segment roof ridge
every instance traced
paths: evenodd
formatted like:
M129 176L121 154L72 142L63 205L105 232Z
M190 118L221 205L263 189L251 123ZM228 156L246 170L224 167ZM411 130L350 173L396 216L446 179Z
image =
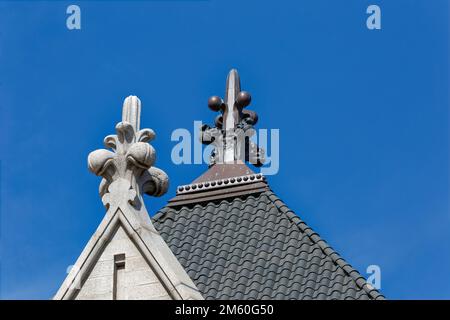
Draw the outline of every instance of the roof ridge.
M300 230L306 234L310 238L312 242L316 244L321 248L325 255L329 257L334 262L346 273L353 279L358 287L366 292L372 299L379 300L385 299L384 295L379 292L378 290L367 284L366 279L355 269L348 263L324 240L293 211L270 189L265 192L270 200L277 208L281 212L287 215L289 219L298 226Z

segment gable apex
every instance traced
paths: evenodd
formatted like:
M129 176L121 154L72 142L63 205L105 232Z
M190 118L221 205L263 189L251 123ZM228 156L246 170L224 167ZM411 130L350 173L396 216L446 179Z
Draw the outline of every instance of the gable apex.
M139 221L135 212L118 208L114 212L108 211L95 233L91 238L55 296L54 300L81 299L122 299L115 295L114 288L117 284L114 279L115 257L124 255L125 273L125 280L116 291L121 290L126 293L123 299L171 299L175 300L198 299L203 299L196 287L167 245L153 226L149 217L147 221ZM95 282L91 289L84 288Z

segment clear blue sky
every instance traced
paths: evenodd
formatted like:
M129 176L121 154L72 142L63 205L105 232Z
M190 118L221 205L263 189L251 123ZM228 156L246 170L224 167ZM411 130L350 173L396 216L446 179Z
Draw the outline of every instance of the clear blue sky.
M170 192L160 199L146 198L147 210L153 214L174 194L177 185L189 183L206 169L205 165L174 165L170 159L172 129L192 128L194 119L212 124L215 115L206 106L210 95L223 95L226 74L232 66L239 70L243 89L252 92L253 101L250 109L259 113L258 128L280 128L280 173L268 178L272 189L350 263L364 275L367 265L378 264L382 272L382 292L390 299L421 298L450 299L449 131L449 6L446 0L399 0L217 1L206 1L97 1L0 1L0 59L1 267L0 298L48 299L53 295L65 277L66 268L74 262L103 217L104 211L97 193L100 179L87 171L86 159L89 152L101 147L104 136L114 133L114 126L120 120L122 99L131 94L138 95L143 102L142 125L156 130L157 166L165 170L171 178ZM66 8L71 3L80 5L82 12L82 30L69 31L66 27ZM369 31L366 27L366 7L377 3L382 9L382 30Z

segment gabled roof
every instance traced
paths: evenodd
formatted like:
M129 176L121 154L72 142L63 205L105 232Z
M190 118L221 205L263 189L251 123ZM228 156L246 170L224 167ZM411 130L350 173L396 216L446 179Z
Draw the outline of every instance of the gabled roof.
M120 253L128 260L126 270L128 275L137 279L132 283L127 283L126 296L120 299L180 299L184 300L203 299L200 293L159 234L155 230L145 209L136 210L124 200L119 206L110 208L73 267L53 299L58 300L87 299L91 300L96 299L106 300L114 299L113 274L114 256Z
M204 125L201 130L201 142L214 145L209 170L190 184L178 187L177 194L153 219L154 225L191 278L205 299L384 299L380 293L368 285L363 277L346 262L271 191L262 173L254 173L244 162L250 162L257 166L263 165L265 152L246 138L247 134L251 137L254 132L253 127L258 119L256 113L243 108L250 104L251 97L248 92L241 91L238 72L234 69L228 74L224 100L215 95L208 100L209 109L220 113L215 119L215 128Z
M280 200L270 189L263 179L255 179L249 184L245 185L246 192L234 192L241 186L232 178L224 178L221 191L213 199L203 196L214 190L199 191L198 182L190 186L191 198L186 199L186 186L178 190L178 196L152 218L154 225L191 278L205 299L384 299L379 292L366 283L365 279L343 259L303 221ZM263 188L253 188L255 184L264 184ZM191 190L193 185L197 185L196 191Z

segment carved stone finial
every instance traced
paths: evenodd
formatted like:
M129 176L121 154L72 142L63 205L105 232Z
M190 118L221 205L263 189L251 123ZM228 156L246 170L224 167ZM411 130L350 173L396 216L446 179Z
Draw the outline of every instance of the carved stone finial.
M91 152L88 157L88 166L90 171L99 176L103 177L99 189L100 195L104 204L107 208L111 206L118 207L126 203L130 203L136 207L143 206L142 197L143 193L154 196L160 196L167 192L168 186L168 176L161 170L153 166L156 156L155 150L148 142L154 139L155 135L154 131L150 129L140 129L140 122L141 102L137 96L129 96L124 100L122 116L122 121L116 125L116 135L108 135L104 140L105 147L113 150L101 149Z
M205 124L201 130L201 142L205 144L213 144L215 148L211 157L211 165L215 163L235 163L236 161L249 162L257 166L261 166L264 162L264 151L256 146L250 139L255 133L253 126L258 122L258 117L255 112L243 109L251 103L251 95L247 92L241 91L240 80L237 70L233 69L229 72L226 83L225 101L217 95L208 99L208 105L211 110L222 113L215 118L215 129Z

